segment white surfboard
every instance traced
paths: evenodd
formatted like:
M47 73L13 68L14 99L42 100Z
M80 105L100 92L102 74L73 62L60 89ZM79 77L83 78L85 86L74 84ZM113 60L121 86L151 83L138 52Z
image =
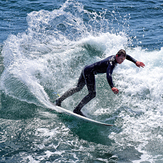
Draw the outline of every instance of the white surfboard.
M52 103L59 111L60 112L67 114L71 116L73 116L77 118L79 118L86 121L98 124L99 125L109 126L113 126L113 124L109 124L101 122L91 119L87 117L82 116L78 114L74 113L71 111L63 108L55 105Z

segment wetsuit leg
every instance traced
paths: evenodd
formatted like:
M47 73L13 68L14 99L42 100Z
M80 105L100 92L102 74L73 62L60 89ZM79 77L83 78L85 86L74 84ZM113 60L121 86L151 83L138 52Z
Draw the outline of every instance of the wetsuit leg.
M84 74L85 79L88 90L88 95L85 96L77 106L74 110L75 113L79 113L80 115L82 107L85 105L96 96L95 85L95 75L92 73L87 73L89 74Z
M75 93L80 91L85 85L86 83L85 84L85 79L83 75L83 70L80 76L77 84L76 87L70 89L66 92L60 97L56 100L56 105L61 106L61 102L67 98Z

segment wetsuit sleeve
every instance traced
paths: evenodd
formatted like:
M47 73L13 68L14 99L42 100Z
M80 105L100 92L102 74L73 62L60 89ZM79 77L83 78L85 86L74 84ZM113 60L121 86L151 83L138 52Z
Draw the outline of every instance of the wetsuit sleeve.
M129 55L126 55L126 59L134 63L138 62L136 61L138 60L136 60Z
M109 65L107 69L107 74L106 72L107 76L107 80L111 88L115 87L114 86L112 79L112 74L114 66Z

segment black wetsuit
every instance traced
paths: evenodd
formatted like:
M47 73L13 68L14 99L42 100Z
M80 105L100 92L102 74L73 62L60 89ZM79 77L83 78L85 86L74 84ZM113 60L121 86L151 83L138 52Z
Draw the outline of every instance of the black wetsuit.
M117 65L116 56L114 55L115 56L111 56L105 59L90 65L84 67L80 76L77 84L76 87L73 88L64 93L56 102L57 105L61 105L61 103L63 100L77 92L78 92L86 85L88 89L88 95L85 96L74 110L75 113L83 114L80 112L81 108L96 96L95 81L95 75L101 73L106 73L108 83L112 89L114 86L112 79L112 73L116 65ZM136 60L130 56L128 55L126 55L126 59L136 63Z

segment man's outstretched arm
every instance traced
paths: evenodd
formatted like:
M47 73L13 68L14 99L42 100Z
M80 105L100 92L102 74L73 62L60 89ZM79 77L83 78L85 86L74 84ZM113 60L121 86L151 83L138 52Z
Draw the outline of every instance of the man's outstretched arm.
M112 79L112 74L114 67L113 68L110 64L107 69L107 79L109 84L111 88L114 93L114 94L118 94L119 92L119 90L115 87L114 86Z
M137 67L141 67L144 68L145 66L146 65L142 62L136 60L129 55L126 55L126 59L136 64Z

